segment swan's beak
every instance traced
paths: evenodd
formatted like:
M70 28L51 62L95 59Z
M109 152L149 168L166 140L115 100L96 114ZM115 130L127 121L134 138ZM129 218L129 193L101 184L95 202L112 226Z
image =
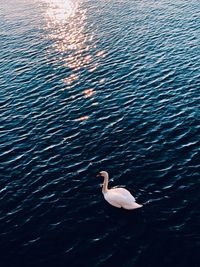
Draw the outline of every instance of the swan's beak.
M99 173L95 176L97 177L101 177L101 174Z

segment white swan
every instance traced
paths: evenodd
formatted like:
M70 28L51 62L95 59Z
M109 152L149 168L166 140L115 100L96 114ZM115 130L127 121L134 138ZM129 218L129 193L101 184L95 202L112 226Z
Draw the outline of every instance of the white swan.
M127 189L123 188L116 188L108 189L108 173L105 171L101 171L97 176L97 177L102 176L104 177L104 180L102 192L106 201L112 205L118 208L122 208L130 210L139 208L143 206L137 203L136 203L135 199Z

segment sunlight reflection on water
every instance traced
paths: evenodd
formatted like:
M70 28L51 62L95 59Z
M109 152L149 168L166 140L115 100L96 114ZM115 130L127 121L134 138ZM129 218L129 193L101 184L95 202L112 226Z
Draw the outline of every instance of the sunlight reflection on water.
M59 1L53 0L49 0L47 6L46 16L47 26L49 30L49 38L54 41L53 47L59 54L60 59L62 59L64 66L73 70L74 71L78 71L82 67L87 65L91 63L92 59L92 55L90 53L92 47L94 47L93 42L93 33L86 33L86 11L80 5L80 1L60 0ZM66 77L63 81L67 80L67 84L69 84L69 77ZM73 77L74 79L75 75L78 80L79 76L76 73Z
M87 10L83 5L81 0L45 0L45 19L46 23L47 37L52 43L52 44L48 51L48 55L54 55L53 63L61 65L68 71L59 79L66 86L60 90L70 90L72 95L72 99L76 99L77 92L75 91L79 90L78 85L81 79L83 71L90 73L95 72L100 65L101 59L106 56L106 50L98 50L97 44L94 37L96 33L94 28L88 23ZM93 99L96 93L95 88L86 85L86 88L81 89L82 91L82 97L85 99ZM89 116L84 115L77 119L77 121L88 120ZM99 79L98 83L102 84L102 79ZM91 101L89 105L94 105ZM98 103L95 100L95 106Z
M77 2L73 2L70 0L46 0L46 1L48 5L47 13L46 14L49 19L52 22L50 23L58 24L65 23L68 19L69 17L73 17L75 14L77 7Z

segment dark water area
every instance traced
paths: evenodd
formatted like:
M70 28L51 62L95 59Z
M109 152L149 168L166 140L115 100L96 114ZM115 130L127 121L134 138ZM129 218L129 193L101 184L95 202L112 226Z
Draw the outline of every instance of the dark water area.
M0 0L0 263L1 267L58 266L191 267L200 267L200 90L200 1L162 0L158 1L148 0L125 1L119 0L34 0ZM115 208L106 203L101 192L102 180L95 175L102 170L108 171L111 178L109 186L124 186L134 195L138 202L144 205L142 209L130 211Z

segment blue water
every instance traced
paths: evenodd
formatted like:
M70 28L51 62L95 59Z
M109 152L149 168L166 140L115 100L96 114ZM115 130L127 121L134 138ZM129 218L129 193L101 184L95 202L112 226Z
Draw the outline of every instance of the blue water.
M0 185L0 267L76 266L165 267L200 267L200 262L200 140L200 4L198 0L159 0L122 1L118 0L33 0L0 0ZM111 207L104 201L100 186L103 181L95 175L102 170L108 171L111 178L109 186L125 186L144 207L131 212Z

